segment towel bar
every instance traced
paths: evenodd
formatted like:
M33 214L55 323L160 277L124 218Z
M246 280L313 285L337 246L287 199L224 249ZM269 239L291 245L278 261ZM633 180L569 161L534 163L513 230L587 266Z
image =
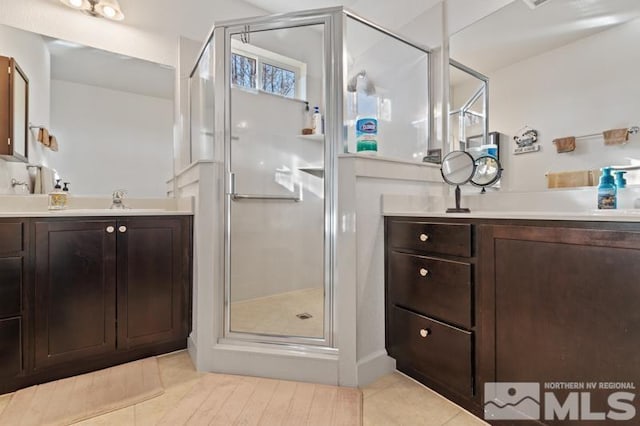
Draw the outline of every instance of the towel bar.
M602 132L598 133L595 133L577 136L576 135L576 139L590 138L595 137L600 137L602 136ZM631 134L636 134L640 132L640 127L638 126L633 126L628 128L628 133Z

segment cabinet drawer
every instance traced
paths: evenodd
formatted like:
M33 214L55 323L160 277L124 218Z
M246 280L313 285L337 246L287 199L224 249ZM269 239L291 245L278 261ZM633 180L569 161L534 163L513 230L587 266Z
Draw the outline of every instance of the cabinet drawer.
M22 258L17 257L11 258L0 258L0 318L19 315L21 311L22 268Z
M472 396L472 337L471 333L413 313L398 307L393 307L392 315L391 336L392 352L400 365L408 365L425 376L464 396Z
M0 320L0 377L6 377L15 376L21 373L22 369L22 354L21 345L22 341L21 318L9 318L11 319Z
M389 295L391 303L400 305L409 309L468 328L472 327L471 292L471 265L467 263L457 262L395 252L390 252L389 263Z
M22 251L23 247L23 224L20 222L4 222L0 224L0 255L4 255Z
M391 248L402 248L427 252L444 254L463 257L471 257L471 224L454 224L419 222L407 222L390 220L388 223L388 243Z

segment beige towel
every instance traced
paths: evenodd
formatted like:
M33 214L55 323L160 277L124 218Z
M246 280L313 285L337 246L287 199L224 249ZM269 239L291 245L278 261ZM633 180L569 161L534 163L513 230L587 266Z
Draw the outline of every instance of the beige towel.
M547 178L548 188L561 188L572 187L593 186L593 175L591 170L582 170L580 171L550 172L546 174Z
M59 148L58 145L56 136L50 135L50 140L49 147L52 151L57 152Z
M562 153L571 152L575 150L576 146L576 137L562 137L564 138L553 139L553 143L556 147L558 153Z
M50 137L49 133L47 129L43 127L41 127L38 132L38 135L37 140L43 144L45 146L49 146L50 142Z
M628 141L629 137L629 128L624 128L622 129L615 129L607 130L603 132L603 136L605 141L605 145L617 145L624 144Z

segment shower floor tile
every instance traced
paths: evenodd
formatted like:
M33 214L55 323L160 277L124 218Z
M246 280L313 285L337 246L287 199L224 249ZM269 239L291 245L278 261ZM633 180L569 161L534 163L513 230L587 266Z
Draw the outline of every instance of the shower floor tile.
M310 288L275 295L231 303L230 314L230 326L232 332L240 332L262 334L298 336L323 338L324 318L324 288ZM302 319L295 316L302 313L310 314L312 318Z

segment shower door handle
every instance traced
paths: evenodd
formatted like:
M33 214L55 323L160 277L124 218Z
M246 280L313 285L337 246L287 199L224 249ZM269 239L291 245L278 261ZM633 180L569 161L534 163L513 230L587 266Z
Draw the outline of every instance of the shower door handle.
M266 200L287 201L300 202L301 198L297 196L287 196L264 194L266 195L252 194L244 194L232 193L231 197L234 201L249 200Z
M236 184L235 173L229 173L229 194L232 200L236 201L247 200L262 200L285 201L289 201L298 202L302 201L301 196L292 196L269 194L240 194L236 192Z

